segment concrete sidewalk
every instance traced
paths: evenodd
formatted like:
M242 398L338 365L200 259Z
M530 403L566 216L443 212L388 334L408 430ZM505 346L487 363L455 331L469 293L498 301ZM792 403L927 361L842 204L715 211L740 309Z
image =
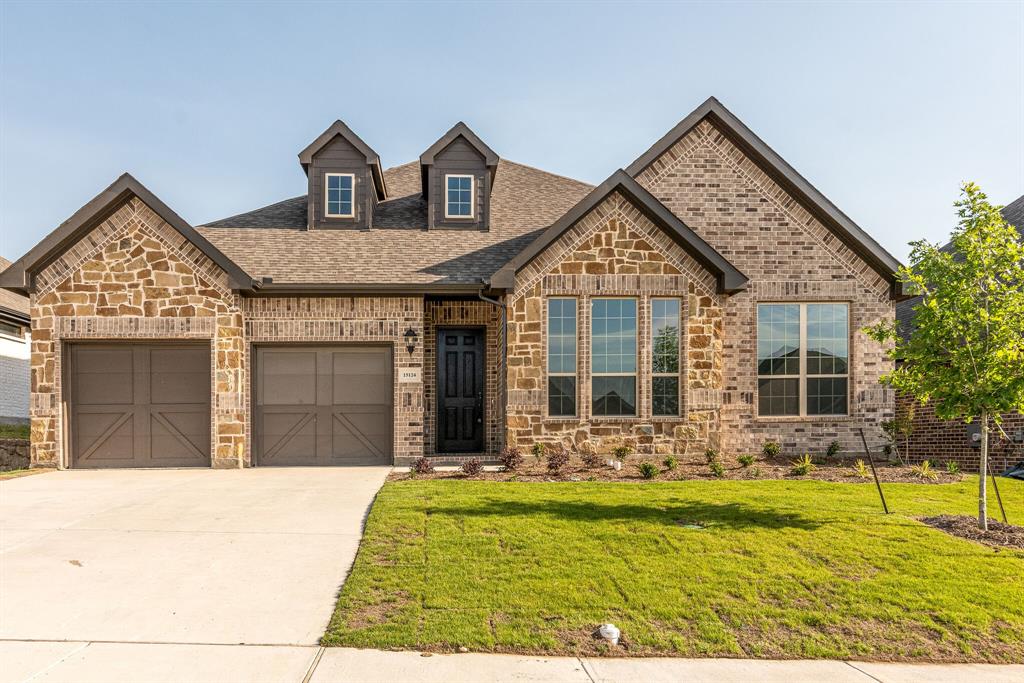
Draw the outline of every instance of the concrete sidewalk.
M299 646L0 641L0 682L135 683L219 682L260 683L404 682L427 683L551 681L573 683L663 683L683 681L712 681L716 683L791 683L828 681L832 683L962 683L1018 683L1024 679L1024 666L891 664L832 661L785 661L722 659L611 659L470 654L424 656L419 653Z

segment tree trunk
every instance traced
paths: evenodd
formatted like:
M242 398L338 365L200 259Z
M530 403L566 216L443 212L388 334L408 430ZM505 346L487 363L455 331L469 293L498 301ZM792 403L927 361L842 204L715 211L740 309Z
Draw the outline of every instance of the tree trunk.
M988 532L987 509L987 484L988 436L988 414L984 410L981 415L981 433L980 456L979 479L979 528L983 531Z

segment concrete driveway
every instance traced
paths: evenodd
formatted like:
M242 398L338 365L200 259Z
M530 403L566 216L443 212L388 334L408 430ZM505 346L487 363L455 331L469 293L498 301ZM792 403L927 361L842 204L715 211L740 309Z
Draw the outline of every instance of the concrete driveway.
M301 469L67 471L44 474L0 482L0 639L8 641L78 641L89 642L284 645L315 646L328 623L338 590L354 558L365 513L390 469L385 467Z

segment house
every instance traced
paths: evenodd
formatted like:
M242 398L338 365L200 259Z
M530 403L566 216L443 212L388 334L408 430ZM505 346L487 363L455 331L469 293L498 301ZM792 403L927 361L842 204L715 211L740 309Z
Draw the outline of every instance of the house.
M504 159L460 122L409 163L387 169L371 146L339 120L298 154L309 193L194 228L130 175L123 175L3 273L0 285L32 297L32 462L67 467L406 464L423 455L448 463L495 455L504 447L560 442L580 451L605 451L626 443L641 453L754 452L773 439L792 452L821 451L834 439L847 449L859 449L861 427L875 446L881 444L880 422L893 416L894 397L877 379L892 366L882 349L858 330L894 316L898 262L723 106L711 97L630 164L596 187Z
M29 319L29 297L5 290L0 290L0 424L24 424L28 422L29 414L29 366L31 342ZM0 272L4 271L12 263L0 256Z
M897 410L900 415L911 417L911 431L906 454L910 461L919 462L927 459L957 462L964 470L977 471L980 466L980 427L977 421L969 425L957 420L949 421L938 418L931 404L918 404L910 395L897 394ZM998 472L1008 469L1024 459L1024 415L1016 412L1002 415L1001 431L993 430L990 436L990 470ZM906 338L913 330L914 308L922 302L921 295L899 301L896 308L900 332ZM1000 210L1004 220L1017 228L1024 241L1024 194ZM941 248L945 251L952 251L950 242Z

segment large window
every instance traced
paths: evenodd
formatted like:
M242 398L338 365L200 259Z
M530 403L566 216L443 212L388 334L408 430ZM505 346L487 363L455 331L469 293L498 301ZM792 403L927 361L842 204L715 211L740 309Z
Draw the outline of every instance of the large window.
M548 382L548 415L553 416L576 416L577 320L577 304L575 299L567 298L553 298L548 300L548 349L547 354Z
M758 413L762 416L797 416L844 415L848 413L849 367L849 311L846 303L758 304Z
M680 338L680 303L678 299L652 299L651 304L652 313L651 324L652 354L652 413L656 416L675 416L679 414L680 365L679 360Z
M446 201L445 218L472 218L474 214L473 188L474 180L473 175L446 175Z
M635 299L593 299L591 307L592 315L592 415L597 416L636 416L637 319L637 304Z
M354 187L355 179L353 174L341 174L329 173L324 175L326 180L326 201L325 216L330 217L354 217Z

